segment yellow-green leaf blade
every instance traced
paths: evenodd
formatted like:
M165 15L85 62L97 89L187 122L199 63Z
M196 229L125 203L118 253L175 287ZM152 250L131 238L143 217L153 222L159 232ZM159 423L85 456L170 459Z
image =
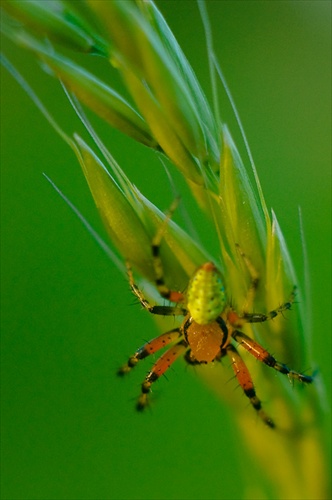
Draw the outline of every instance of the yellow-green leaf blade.
M69 9L67 4L59 0L3 0L1 3L3 8L11 15L20 20L33 30L41 35L65 45L72 49L88 53L99 53L106 56L108 53L108 44L103 40L94 32L86 26L84 21L73 11Z

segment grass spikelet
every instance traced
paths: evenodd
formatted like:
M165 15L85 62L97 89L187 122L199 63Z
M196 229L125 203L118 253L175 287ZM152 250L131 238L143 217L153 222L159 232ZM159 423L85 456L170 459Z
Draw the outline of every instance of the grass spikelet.
M214 57L205 5L200 1L201 14L207 31L214 106L212 110L194 72L162 15L153 1L88 0L80 10L81 2L5 0L2 6L5 11L2 32L23 49L32 52L50 74L61 82L74 103L76 99L114 128L154 151L171 167L178 170L191 191L190 203L185 197L180 203L185 206L195 202L192 220L199 213L207 227L213 228L217 243L203 247L199 241L173 221L140 191L104 147L82 110L75 109L91 137L85 140L76 132L70 139L48 120L75 152L110 240L124 261L129 261L144 282L155 285L155 272L151 251L151 242L166 217L167 227L162 239L160 257L164 267L166 286L183 293L195 269L204 262L214 260L221 269L227 293L233 308L246 314L246 301L255 313L273 311L289 300L292 304L285 313L264 323L264 343L260 325L245 325L245 333L268 347L279 359L286 359L290 366L315 368L308 342L306 305L282 231L274 212L269 213L255 170L249 173L227 126L221 122L215 85L227 87ZM234 390L210 366L200 366L196 370L208 384L232 409L236 426L253 462L257 462L264 479L255 492L265 498L325 500L327 490L326 467L321 429L322 410L319 375L309 388L297 383L292 387L286 376L274 372L262 363L248 359L248 365L269 414L277 415L278 425L275 431L252 422L252 416ZM104 81L89 64L91 54L101 56L104 62L121 74L124 93L117 91L111 81ZM157 181L156 192L165 187ZM100 150L89 144L92 138ZM87 11L94 23L87 21ZM257 293L247 294L257 286ZM246 495L252 486L249 480Z

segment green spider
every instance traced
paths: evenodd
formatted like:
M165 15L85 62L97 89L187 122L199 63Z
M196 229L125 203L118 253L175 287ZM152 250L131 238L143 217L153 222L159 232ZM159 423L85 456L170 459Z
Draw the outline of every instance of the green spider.
M173 306L151 305L135 283L131 267L127 262L127 267L130 286L133 293L148 312L159 315L184 316L181 325L147 342L135 352L117 374L123 375L129 372L139 361L164 348L170 346L154 364L142 383L141 392L136 405L138 410L144 410L148 404L152 385L166 372L179 356L184 355L185 360L191 364L201 364L220 360L224 355L229 357L236 377L245 394L261 419L271 428L275 427L274 421L263 411L261 401L257 396L251 374L235 346L240 345L259 361L291 378L309 384L313 382L313 377L295 371L278 361L258 343L239 329L246 323L261 323L274 318L285 311L290 309L294 301L295 293L294 289L288 302L265 314L247 313L238 314L233 308L226 294L222 274L212 262L206 262L197 269L190 280L185 292L170 290L165 284L163 267L160 255L160 247L165 225L159 230L152 243L152 256L155 273L155 284L161 296L174 304ZM258 276L251 262L238 246L239 251L247 266L251 279L251 303L258 284Z

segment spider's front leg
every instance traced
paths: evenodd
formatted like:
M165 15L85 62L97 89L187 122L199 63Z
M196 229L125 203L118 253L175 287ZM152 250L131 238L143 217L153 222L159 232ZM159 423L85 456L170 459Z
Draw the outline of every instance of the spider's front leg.
M186 341L184 339L179 342L166 351L157 361L153 366L151 370L146 377L141 387L141 394L137 402L136 407L137 410L141 411L145 409L149 402L148 399L148 395L151 391L152 384L158 380L160 376L164 374L176 360L180 356L185 353L188 348Z
M176 343L166 351L155 363L142 384L141 393L136 406L138 410L144 409L148 403L148 394L151 390L151 386L171 365L187 348L187 344L183 337L183 333L180 328L176 328L160 335L152 340L147 342L134 353L128 360L118 371L118 375L123 376L132 370L140 360L145 358L171 344ZM137 285L135 283L131 267L127 262L127 268L130 286L133 293L138 299L143 307L150 313L164 316L175 315L187 315L187 310L179 306L167 306L151 305ZM177 293L178 297L182 299L182 294ZM171 292L175 294L178 292Z
M305 375L291 369L286 365L278 361L266 350L258 343L252 339L242 332L235 330L232 335L235 340L241 345L251 354L257 359L265 364L270 367L282 373L287 375L291 379L296 379L302 382L307 383L312 383L314 379L312 376Z
M182 335L179 328L176 328L159 336L148 342L138 349L118 371L118 375L123 375L129 372L138 362L140 360L156 352L171 343L179 339ZM175 306L167 306L151 305L145 297L142 292L136 284L134 280L132 270L130 265L127 261L127 269L131 290L138 299L143 307L149 312L153 314L166 316L173 315L183 315L187 313L186 309Z
M248 369L245 363L242 359L240 355L232 344L229 344L226 348L226 353L230 358L232 362L232 367L236 377L245 394L248 398L251 404L256 411L259 416L264 422L268 427L274 428L275 426L273 421L265 412L262 408L261 402L257 396L255 390L253 382Z
M289 378L298 380L305 383L312 383L314 379L312 376L308 376L291 369L286 365L278 361L267 351L259 344L242 332L236 329L246 323L260 323L273 319L287 310L290 310L295 300L296 290L296 286L294 286L291 294L289 300L273 310L267 313L248 313L246 312L239 316L233 310L229 315L229 321L235 328L231 336L257 359L267 365L282 373L287 375Z
M160 350L171 343L176 342L183 335L178 327L168 332L164 333L153 339L147 342L142 346L131 356L129 358L126 364L123 365L118 371L118 375L122 376L128 373L131 369L135 367L139 361L151 355Z
M166 346L177 341L178 343L169 348L155 363L142 384L141 389L141 394L136 405L137 410L142 411L148 404L148 395L151 391L152 384L157 381L160 376L164 374L167 369L175 362L177 358L187 350L188 346L186 342L182 337L182 333L180 328L176 328L159 336L144 344L141 348L137 350L135 354L128 359L128 362L119 369L118 375L123 376L133 369L141 359L143 359L160 350Z

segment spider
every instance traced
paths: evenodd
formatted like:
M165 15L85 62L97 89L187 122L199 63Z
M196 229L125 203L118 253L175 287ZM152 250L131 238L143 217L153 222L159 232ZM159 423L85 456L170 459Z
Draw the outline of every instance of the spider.
M313 382L313 377L295 371L277 360L257 342L239 330L246 323L260 323L272 319L290 309L295 299L295 286L289 300L270 312L263 314L246 312L239 314L234 310L227 297L221 274L213 262L206 262L195 271L185 292L174 291L166 287L160 251L161 242L169 216L165 220L152 242L152 256L155 275L155 284L160 295L176 305L151 305L135 283L131 267L127 261L127 270L131 289L141 304L149 313L166 316L171 315L184 317L181 325L147 342L135 352L119 370L118 375L125 375L141 360L170 345L154 364L142 383L141 392L136 405L138 411L144 410L149 404L148 396L152 386L182 354L189 364L204 364L219 360L226 355L230 358L233 370L241 388L260 418L271 428L275 427L274 421L263 410L261 400L257 397L251 374L235 346L240 345L259 361L289 377L308 384ZM245 263L251 278L251 285L248 292L247 304L252 302L259 281L258 276L250 260L237 244L238 250Z

